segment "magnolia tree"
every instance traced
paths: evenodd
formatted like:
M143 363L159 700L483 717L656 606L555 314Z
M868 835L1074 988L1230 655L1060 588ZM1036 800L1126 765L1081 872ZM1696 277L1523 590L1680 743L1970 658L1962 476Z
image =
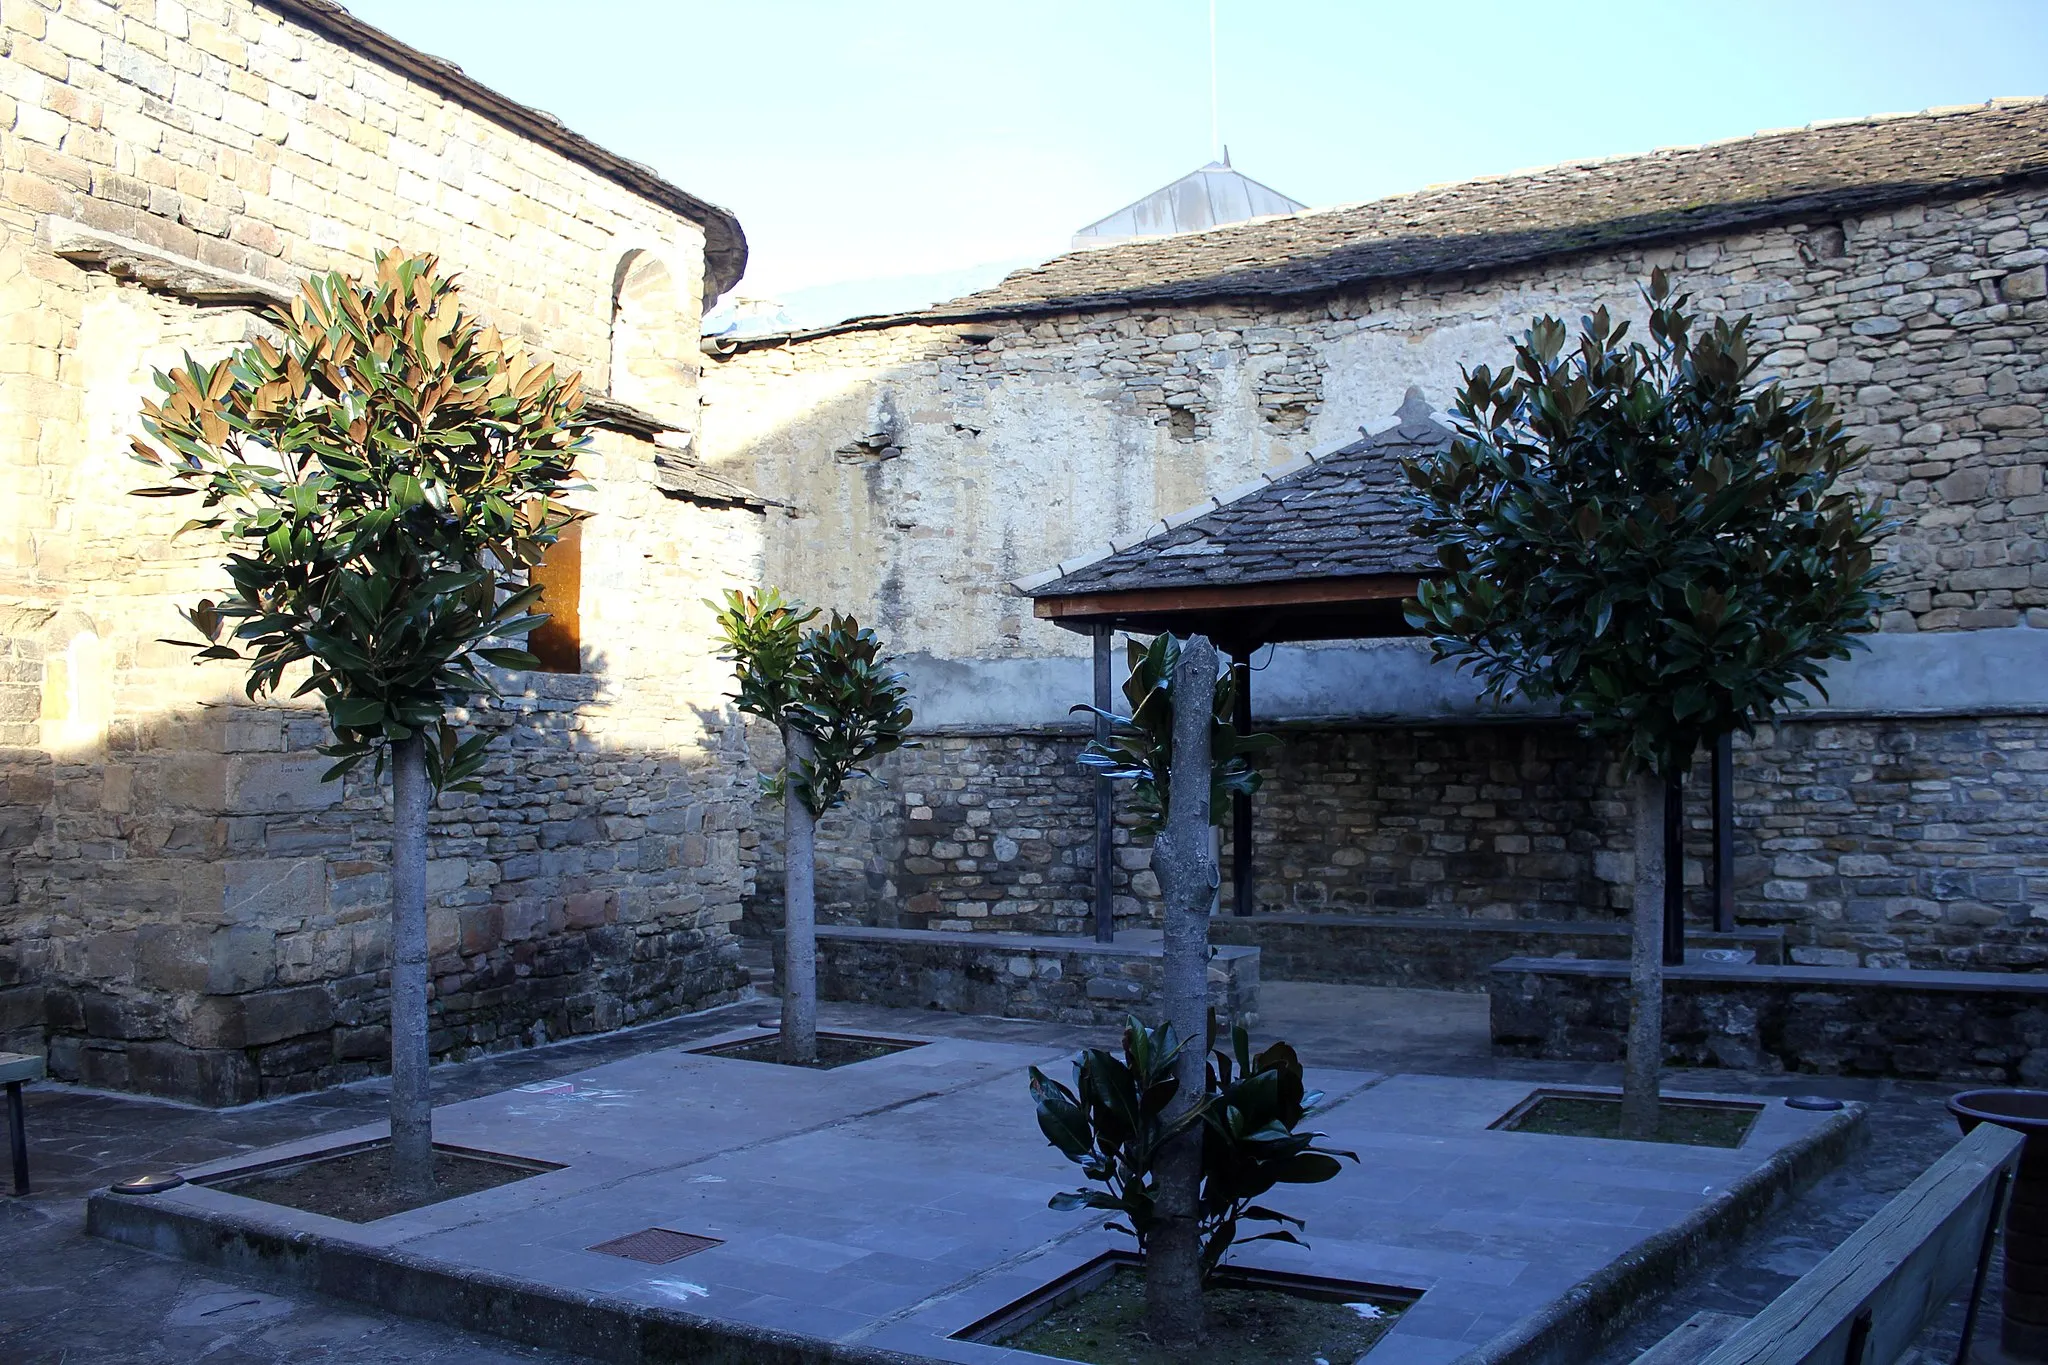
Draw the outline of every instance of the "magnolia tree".
M394 817L391 881L392 1174L400 1190L421 1194L434 1185L429 1088L426 857L430 805L439 790L475 790L489 735L462 737L451 711L495 690L481 663L530 668L532 655L501 643L544 622L524 573L580 514L561 502L583 443L581 380L532 361L462 308L454 281L431 256L379 255L375 277L314 276L276 317L279 341L258 340L211 366L193 360L156 378L163 398L145 403L136 457L168 480L142 496L199 496L205 512L180 530L216 532L229 546L227 595L180 612L199 634L198 659L245 662L247 695L317 696L332 728L330 781L370 758L391 769Z
M784 765L767 779L767 791L783 801L785 830L785 927L782 972L781 1060L807 1066L818 1058L815 908L815 830L818 817L844 803L845 783L877 758L904 746L912 717L904 675L893 669L877 636L852 617L833 612L825 626L805 629L819 614L785 598L772 586L756 594L728 591L717 619L726 658L735 665L738 708L775 724L784 745Z
M1097 1048L1081 1053L1072 1089L1031 1068L1031 1091L1041 1132L1101 1188L1062 1192L1051 1207L1111 1209L1125 1220L1110 1227L1136 1237L1144 1265L1147 1336L1169 1351L1192 1355L1205 1335L1204 1291L1234 1244L1259 1240L1297 1241L1301 1220L1258 1203L1278 1183L1318 1183L1338 1174L1340 1153L1315 1146L1320 1134L1299 1129L1321 1098L1304 1088L1301 1062L1283 1041L1253 1055L1242 1023L1233 1027L1228 1046L1206 1052L1213 1030L1208 1008L1208 917L1218 882L1212 831L1231 794L1255 790L1259 776L1249 757L1275 742L1271 735L1239 736L1230 723L1235 692L1208 638L1161 635L1146 646L1130 645L1129 716L1101 712L1115 727L1109 742L1090 744L1081 761L1113 778L1132 781L1141 833L1155 835L1154 862L1164 896L1161 1025L1150 1029L1131 1018L1120 1058ZM1241 1236L1244 1222L1280 1224L1266 1231Z
M1659 270L1647 286L1648 341L1633 341L1603 307L1584 319L1575 343L1562 320L1539 318L1518 345L1512 369L1470 371L1453 407L1456 437L1445 452L1408 462L1417 532L1435 542L1443 573L1420 587L1407 618L1432 641L1435 656L1472 670L1495 700L1516 694L1553 701L1589 735L1616 745L1636 788L1631 1009L1623 1108L1624 1133L1647 1138L1656 1128L1662 1041L1661 922L1664 878L1662 820L1667 785L1679 779L1703 741L1757 723L1808 686L1823 696L1826 662L1847 657L1879 607L1874 544L1887 528L1882 509L1846 486L1861 457L1823 395L1757 381L1749 318L1702 325Z

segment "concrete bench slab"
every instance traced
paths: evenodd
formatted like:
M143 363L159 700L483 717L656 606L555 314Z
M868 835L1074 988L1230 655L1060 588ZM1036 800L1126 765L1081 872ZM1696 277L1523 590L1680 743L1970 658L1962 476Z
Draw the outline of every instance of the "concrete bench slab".
M1678 1066L1885 1076L1998 1085L2030 1085L2048 1064L2048 974L1688 963L1663 969L1666 1061ZM1522 957L1495 963L1488 981L1494 1050L1498 1054L1550 1060L1615 1061L1623 1056L1628 1014L1628 963Z
M13 1084L41 1080L45 1074L44 1060L40 1055L0 1052L0 1084Z

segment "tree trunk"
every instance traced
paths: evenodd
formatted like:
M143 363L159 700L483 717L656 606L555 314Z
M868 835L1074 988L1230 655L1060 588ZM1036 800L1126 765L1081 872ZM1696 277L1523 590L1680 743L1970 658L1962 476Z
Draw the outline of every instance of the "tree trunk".
M1634 780L1634 876L1630 973L1631 1003L1623 1086L1621 1134L1626 1138L1648 1141L1656 1135L1663 1045L1662 1009L1665 857L1664 818L1667 782L1646 771Z
M434 1186L428 1032L428 953L426 919L426 872L428 827L432 798L426 764L424 736L418 734L392 745L394 824L390 875L392 927L390 1034L392 1070L390 1105L392 1178L397 1189L423 1195Z
M1155 866L1164 895L1163 1014L1182 1046L1178 1067L1179 1089L1165 1116L1171 1122L1198 1106L1204 1098L1207 1033L1208 916L1218 883L1210 810L1210 729L1217 660L1213 645L1197 635L1184 644L1171 682L1174 722L1167 822L1155 844ZM1156 1223L1145 1246L1147 1332L1168 1351L1189 1352L1200 1342L1204 1329L1199 1216L1202 1134L1198 1123L1171 1139L1157 1159Z
M781 1058L786 1063L809 1064L817 1060L817 1000L815 910L815 817L800 797L795 780L785 781L785 926L782 974ZM810 737L789 728L784 733L786 764L792 775L813 755Z

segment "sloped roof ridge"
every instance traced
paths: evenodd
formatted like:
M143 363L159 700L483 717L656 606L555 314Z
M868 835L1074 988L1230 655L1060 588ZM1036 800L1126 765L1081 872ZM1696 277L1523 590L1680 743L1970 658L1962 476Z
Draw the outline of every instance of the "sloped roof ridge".
M1256 477L1150 523L1138 531L1113 537L1099 548L1062 560L1054 568L1011 581L1010 587L1028 596L1051 584L1121 553L1167 534L1210 513L1351 450L1369 435L1363 427L1359 435L1305 454L1259 473Z
M1310 490L1320 473L1342 470L1349 461L1383 456L1390 451L1450 440L1452 432L1438 421L1420 387L1410 385L1391 423L1376 430L1360 427L1357 436L1262 472L1258 477L1148 525L1140 532L1112 538L1107 546L1070 557L1049 570L1012 581L1012 589L1031 597L1055 597L1116 590L1113 583L1099 581L1063 586L1065 581L1098 569L1114 558L1131 561L1104 572L1111 577L1153 579L1161 576L1155 568L1149 574L1146 559L1183 553L1190 542L1176 533L1219 513L1223 523L1196 528L1195 539L1221 541L1225 550L1245 550L1270 539L1270 534L1231 518L1272 517L1274 510L1258 501L1278 491L1284 503L1294 489ZM1393 537L1387 533L1407 518L1400 511L1398 489L1343 490L1319 490L1325 505L1331 497L1354 512L1370 503L1379 527L1362 538L1398 555L1394 539L1412 539L1403 526ZM1349 567L1309 573L1308 577L1340 577L1363 572L1382 572L1386 566L1359 567L1357 554L1345 554ZM1251 576L1262 581L1302 575L1302 555L1293 552L1287 571L1261 570ZM1291 510L1283 520L1293 520L1305 513ZM1270 543L1258 554L1278 553ZM1139 586L1165 586L1149 580Z
M1950 186L2048 175L2048 117L2012 132L2010 164L1989 173L1968 165L1907 182L1867 176L1831 186L1775 186L1761 199L1684 200L1632 212L1621 208L1610 218L1522 224L1518 235L1533 239L1548 231L1560 240L1500 248L1462 264L1444 255L1409 252L1394 260L1315 269L1334 255L1402 244L1367 223L1349 239L1293 240L1289 235L1375 210L1390 216L1405 204L1445 198L1452 191L1561 182L1569 173L1678 164L1703 153L1746 148L1822 133L1987 119L1994 115L2048 113L2048 96L2012 96L1973 104L1827 120L1700 143L1554 164L1426 186L1368 200L1062 254L1040 265L1018 270L991 288L913 312L851 319L831 326L744 339L736 349L780 345L850 332L1125 307L1139 302L1188 303L1202 298L1323 293L1360 280L1500 266L1634 240L1702 235L1796 211L1827 212L1830 204L1858 206L1909 199ZM1671 219L1590 241L1594 228L1647 215ZM1905 160L1921 147L1903 135L1893 148ZM1052 293L1033 293L1033 286L1059 282L1064 275L1078 278ZM1429 238L1438 247L1456 246L1458 237ZM1211 256L1199 269L1179 257ZM1115 267L1127 264L1127 278L1111 279Z
M617 154L567 127L555 115L511 99L468 75L458 64L413 47L361 19L335 0L254 0L261 5L351 51L393 69L401 75L656 204L697 223L705 231L705 307L739 281L747 262L749 246L736 215L674 185L648 166Z

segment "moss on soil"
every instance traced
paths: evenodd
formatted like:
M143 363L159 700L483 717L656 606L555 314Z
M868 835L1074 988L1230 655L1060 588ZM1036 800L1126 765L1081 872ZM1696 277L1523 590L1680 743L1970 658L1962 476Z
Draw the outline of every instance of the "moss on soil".
M1346 1304L1301 1296L1281 1289L1214 1286L1204 1295L1209 1328L1197 1359L1222 1365L1313 1365L1318 1359L1334 1365L1349 1365L1383 1336L1398 1315L1401 1304L1372 1302L1383 1316L1368 1319ZM1098 1365L1184 1365L1187 1357L1164 1349L1145 1335L1143 1277L1139 1268L1123 1266L1098 1287L1065 1304L1000 1343L1011 1348Z
M818 1039L818 1056L816 1061L808 1063L785 1063L817 1069L831 1069L907 1050L920 1044L861 1038L841 1035L821 1034ZM779 1035L771 1036L703 1050L707 1054L759 1062L782 1063Z
M1739 1147L1755 1121L1757 1111L1750 1107L1667 1101L1659 1106L1658 1127L1654 1142L1729 1148ZM1621 1104L1618 1098L1562 1096L1549 1096L1542 1098L1508 1128L1516 1131L1568 1136L1620 1139Z
M365 1223L520 1180L541 1172L443 1151L435 1151L435 1187L426 1197L407 1197L392 1189L389 1147L378 1147L278 1172L255 1175L220 1184L214 1187L237 1195L357 1223Z

